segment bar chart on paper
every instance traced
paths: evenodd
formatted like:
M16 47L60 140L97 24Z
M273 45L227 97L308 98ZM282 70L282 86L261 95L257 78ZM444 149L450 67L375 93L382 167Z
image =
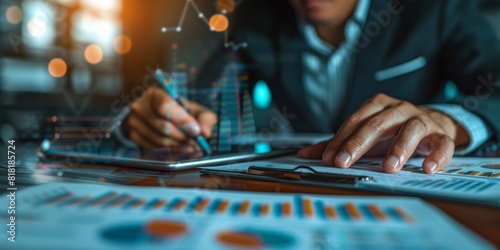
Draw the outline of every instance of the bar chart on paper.
M437 172L438 174L474 177L491 180L500 180L500 159L496 158L453 158L447 166L441 170ZM421 165L420 160L409 160L410 166L405 167L405 169L410 170L414 170L421 169Z
M452 246L489 247L487 243L469 234L453 221L417 199L410 198L336 197L328 196L244 193L190 189L106 186L82 184L54 183L27 189L19 192L18 198L24 205L19 208L19 222L28 225L19 229L19 236L26 240L16 246L20 249L35 247L71 247L77 245L97 249L134 249L141 246L150 249L185 249L187 245L192 249L310 249L320 242L326 248L339 245L344 249L400 247L430 247L439 248ZM449 237L460 240L448 242ZM2 197L0 205L8 201ZM400 241L403 233L405 240Z

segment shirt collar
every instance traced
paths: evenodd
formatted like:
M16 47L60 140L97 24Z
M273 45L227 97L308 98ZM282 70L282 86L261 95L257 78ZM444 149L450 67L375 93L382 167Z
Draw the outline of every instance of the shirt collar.
M370 6L371 0L358 0L358 3L354 12L351 18L347 21L345 29L345 43L351 44L355 43L358 38L365 23L367 18ZM299 29L304 37L308 45L313 49L323 54L328 55L332 54L335 50L335 48L329 44L325 42L318 36L316 31L314 27L310 24L305 21L302 16L298 16L298 21Z

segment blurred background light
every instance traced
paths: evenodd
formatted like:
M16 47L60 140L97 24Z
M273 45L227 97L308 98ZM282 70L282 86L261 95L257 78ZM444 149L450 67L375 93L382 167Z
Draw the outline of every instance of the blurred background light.
M6 17L7 21L11 24L19 24L22 20L23 14L21 9L17 6L11 6L7 9L6 13Z
M56 78L60 78L64 76L66 74L67 70L67 66L65 61L59 58L55 58L50 61L48 65L48 70L51 76L55 77Z
M226 31L229 25L229 22L227 17L221 14L215 14L210 18L209 23L210 29L217 32L222 32Z
M132 42L130 38L128 36L124 35L119 35L114 41L113 45L116 52L123 55L129 53L132 48Z
M103 50L97 45L93 44L86 47L84 54L86 61L91 64L96 64L100 63L103 59Z

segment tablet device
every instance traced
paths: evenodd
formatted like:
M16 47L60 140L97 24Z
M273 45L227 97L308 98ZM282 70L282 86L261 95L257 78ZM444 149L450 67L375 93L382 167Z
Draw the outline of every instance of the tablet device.
M209 156L204 156L201 150L191 143L183 144L167 148L152 149L130 148L125 147L112 139L107 139L97 143L89 140L75 139L56 139L51 142L47 142L38 149L38 155L42 161L50 161L59 160L71 163L81 163L104 164L153 170L164 171L177 171L202 167L224 165L234 163L259 160L297 153L297 148L274 148L270 144L259 142L231 145L220 148L212 148L213 153Z

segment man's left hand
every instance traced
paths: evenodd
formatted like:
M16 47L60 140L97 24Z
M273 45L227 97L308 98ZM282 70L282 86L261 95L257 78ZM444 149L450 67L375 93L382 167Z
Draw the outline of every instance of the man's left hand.
M367 101L352 115L344 123L332 139L315 145L304 148L299 152L299 157L310 158L321 158L326 165L347 168L363 156L381 156L386 155L382 165L385 172L392 173L398 173L413 153L419 153L426 156L422 166L425 172L431 174L443 168L449 161L453 155L455 148L469 144L469 136L463 127L458 124L450 117L440 112L417 106L410 103L393 98L383 94L378 94Z

